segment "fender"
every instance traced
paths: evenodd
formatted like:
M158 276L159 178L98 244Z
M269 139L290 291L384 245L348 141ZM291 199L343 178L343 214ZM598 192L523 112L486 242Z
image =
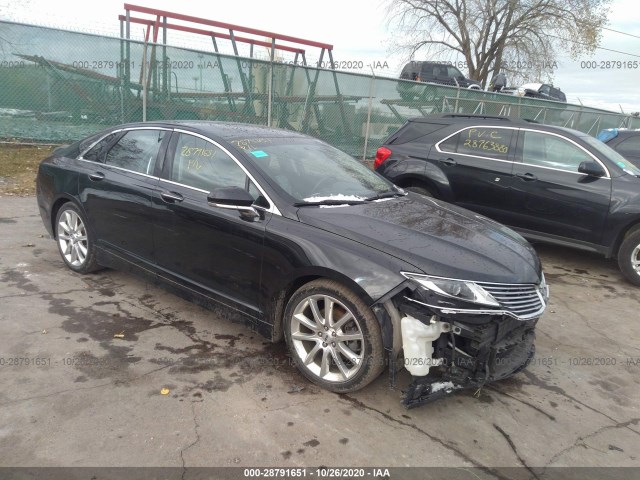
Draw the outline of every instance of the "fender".
M426 153L427 147L422 145L423 151L420 146L405 145L405 149L409 150L408 154L400 156L397 158L392 157L387 160L378 168L378 172L392 181L399 186L406 187L420 183L430 187L439 198L449 201L453 200L453 191L446 174L443 171L438 163L430 160L429 154L435 151L431 146Z
M361 245L354 241L324 230L293 220L275 215L270 221L265 235L260 302L266 318L273 326L272 339L277 341L282 335L282 313L288 299L295 290L305 283L317 278L328 278L338 281L350 289L363 300L365 304L372 306L396 287L406 281L399 272L416 268L390 255L386 255L371 249L371 258L367 258ZM309 242L310 230L315 242ZM381 324L383 331L387 328Z

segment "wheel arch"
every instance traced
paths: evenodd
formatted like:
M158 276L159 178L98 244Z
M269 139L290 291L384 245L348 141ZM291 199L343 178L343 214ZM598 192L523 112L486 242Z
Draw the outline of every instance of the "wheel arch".
M409 175L402 176L396 179L394 183L400 187L404 188L413 186L425 188L431 192L436 196L442 198L442 192L439 186L432 180L428 177L411 174L407 174Z
M627 235L636 230L640 229L640 218L636 218L620 230L612 247L607 256L609 258L617 255L620 248L623 242Z
M319 267L310 271L306 269L299 272L282 287L272 299L267 309L267 318L269 318L272 324L272 342L278 342L283 340L284 336L284 312L287 304L292 295L302 286L315 280L324 279L336 281L352 291L357 296L370 308L374 301L365 290L352 279L345 275L337 271L326 268Z
M52 204L50 218L51 226L54 240L56 237L56 221L57 215L61 207L65 204L70 202L74 204L84 214L86 219L86 215L82 206L75 198L70 195L62 194L56 198Z

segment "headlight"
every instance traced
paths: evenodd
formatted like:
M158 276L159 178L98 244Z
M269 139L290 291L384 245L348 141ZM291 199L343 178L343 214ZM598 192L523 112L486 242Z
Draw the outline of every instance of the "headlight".
M405 272L401 272L404 277L416 282L422 287L436 294L478 304L499 307L500 305L492 295L475 283L469 281L449 279Z

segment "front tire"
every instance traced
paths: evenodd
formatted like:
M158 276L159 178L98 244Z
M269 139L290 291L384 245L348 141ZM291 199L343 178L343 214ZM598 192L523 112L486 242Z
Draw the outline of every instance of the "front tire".
M617 256L619 267L626 279L635 285L640 287L640 227L637 227L626 235L619 249Z
M370 308L355 294L338 282L329 280L315 280L299 288L291 297L286 307L284 321L286 342L296 366L305 377L320 387L334 392L345 393L361 389L377 378L384 368L384 352L379 324Z
M99 269L96 259L96 255L92 236L88 229L86 221L78 207L69 202L61 206L56 217L56 240L59 251L65 264L72 270L79 273L89 273Z

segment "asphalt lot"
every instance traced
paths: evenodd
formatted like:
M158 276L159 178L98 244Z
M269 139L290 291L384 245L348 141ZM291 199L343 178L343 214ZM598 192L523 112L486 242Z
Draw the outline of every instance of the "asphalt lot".
M552 294L550 306L538 325L537 358L524 373L485 388L475 397L473 391L464 391L417 409L405 410L399 403L399 391L390 391L386 374L363 391L347 395L332 394L309 384L289 363L284 344L271 345L244 326L233 324L130 274L109 270L82 277L65 268L53 241L46 235L33 197L3 197L0 204L0 466L376 466L533 467L556 466L639 466L640 446L640 290L625 282L613 262L598 256L556 247L538 246Z

